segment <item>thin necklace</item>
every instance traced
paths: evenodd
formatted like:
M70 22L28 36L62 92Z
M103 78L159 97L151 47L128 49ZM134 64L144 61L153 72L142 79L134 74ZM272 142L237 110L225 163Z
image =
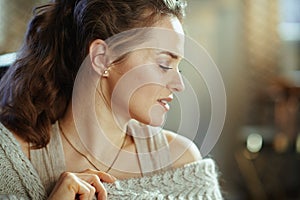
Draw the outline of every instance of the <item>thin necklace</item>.
M104 171L102 170L101 170L87 157L88 156L78 150L71 142L66 136L63 130L59 121L58 122L59 129L62 134L68 143L73 149L87 160L93 167L99 171ZM120 148L111 164L105 172L108 173L112 168L120 154L121 151L124 147L126 142L127 134L126 134L124 138Z

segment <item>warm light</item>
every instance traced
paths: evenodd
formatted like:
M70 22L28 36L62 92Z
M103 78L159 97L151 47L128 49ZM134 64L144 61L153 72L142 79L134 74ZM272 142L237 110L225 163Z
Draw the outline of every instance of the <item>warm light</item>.
M289 146L289 140L286 134L282 133L279 133L275 135L273 143L275 151L279 153L281 153L286 152Z
M247 138L247 148L250 152L255 153L259 152L261 150L263 142L263 139L261 135L259 134L254 133L250 134Z

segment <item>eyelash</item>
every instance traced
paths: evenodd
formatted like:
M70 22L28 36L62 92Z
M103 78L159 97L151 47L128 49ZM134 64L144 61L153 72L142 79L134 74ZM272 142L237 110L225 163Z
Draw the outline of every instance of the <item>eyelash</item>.
M158 66L164 70L169 70L174 68L171 67L167 67L163 65L160 65Z
M164 70L168 70L173 69L172 67L168 67L161 65L158 66ZM181 72L182 74L182 70L178 70L180 74Z

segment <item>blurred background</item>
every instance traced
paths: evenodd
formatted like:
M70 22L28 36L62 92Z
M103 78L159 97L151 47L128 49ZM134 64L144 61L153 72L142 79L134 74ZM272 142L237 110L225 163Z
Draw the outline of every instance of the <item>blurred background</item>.
M220 180L225 199L234 200L293 200L300 199L300 58L300 0L188 0L187 15L184 25L187 34L194 39L206 49L218 67L224 80L227 98L227 114L223 131L217 143L209 156L215 159L220 171ZM0 65L7 65L13 57L10 53L18 50L23 39L27 23L31 16L33 7L47 1L43 0L0 0L0 56ZM190 76L193 87L197 92L201 113L201 126L195 139L195 143L200 147L202 139L210 119L210 98L204 82L194 74L187 69L183 69L183 75ZM175 130L178 119L173 117L178 111L175 107L169 116L166 127Z

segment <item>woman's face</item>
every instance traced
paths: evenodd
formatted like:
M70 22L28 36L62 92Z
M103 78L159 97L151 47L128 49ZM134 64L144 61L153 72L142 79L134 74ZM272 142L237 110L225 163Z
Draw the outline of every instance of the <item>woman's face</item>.
M167 46L162 49L169 49L173 51L160 50L159 48L145 48L129 53L125 60L117 64L112 65L109 70L109 77L107 78L108 88L112 109L115 116L128 119L132 118L140 122L154 126L161 126L164 122L166 112L170 109L169 104L172 101L173 97L172 93L176 91L182 91L184 87L183 81L178 69L178 66L181 59L179 55L171 52L180 52L183 47L182 40L178 37L169 37L170 41L167 41L168 48ZM168 31L177 32L181 37L184 35L181 24L177 18L172 18L166 17L157 25L154 27L168 29ZM156 41L159 45L166 42L166 41L159 41L162 37L158 37Z

